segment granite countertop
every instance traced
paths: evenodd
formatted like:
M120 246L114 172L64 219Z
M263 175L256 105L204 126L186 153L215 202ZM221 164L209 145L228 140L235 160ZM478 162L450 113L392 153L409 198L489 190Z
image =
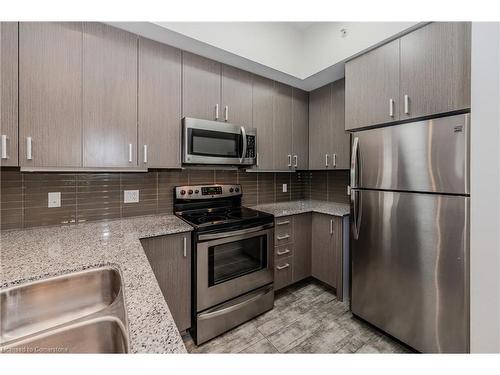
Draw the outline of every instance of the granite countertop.
M264 204L251 207L251 208L273 214L275 217L279 217L304 213L310 212L314 212L337 216L345 216L350 214L350 208L349 204L345 204L332 202L312 200L300 200L296 201L282 202L270 204Z
M4 231L0 233L0 289L25 282L55 276L85 269L109 265L116 266L122 271L125 303L129 326L130 353L186 353L186 349L142 247L139 239L150 237L192 231L192 227L173 215L153 215L148 216L102 222L96 222L72 225Z

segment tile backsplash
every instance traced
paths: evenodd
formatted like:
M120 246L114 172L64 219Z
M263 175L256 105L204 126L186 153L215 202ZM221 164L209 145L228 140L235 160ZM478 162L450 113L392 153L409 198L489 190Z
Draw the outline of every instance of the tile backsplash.
M151 170L146 173L22 173L16 168L2 168L0 175L0 229L8 229L81 222L153 214L172 213L173 205L173 188L178 185L191 184L238 183L242 185L244 205L249 206L259 204L304 199L317 199L347 203L346 187L349 176L349 171L280 173L249 173L242 171L228 170ZM47 208L48 192L61 192L61 207ZM123 203L123 190L139 190L139 203ZM282 191L283 184L287 184L287 192Z

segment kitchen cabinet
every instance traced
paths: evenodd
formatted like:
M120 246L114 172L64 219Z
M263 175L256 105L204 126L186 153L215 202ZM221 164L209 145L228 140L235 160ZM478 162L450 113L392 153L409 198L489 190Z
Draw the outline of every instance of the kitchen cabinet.
M221 95L221 64L215 61L193 54L186 52L182 52L182 64L183 68L182 75L182 109L183 117L190 117L211 120L222 120Z
M14 22L0 22L0 125L0 136L1 140L0 147L0 166L18 166L18 23Z
M82 159L82 51L82 23L36 22L21 22L19 26L19 103L20 163L21 167L81 167Z
M222 65L222 80L221 85L222 91L221 95L222 113L222 120L231 123L252 127L252 82L253 78L251 73L226 65Z
M293 282L297 282L311 276L311 250L312 218L310 213L304 213L306 214L294 215L293 220L294 246L293 257Z
M345 114L345 97L344 80L339 80L324 86L310 93L309 118L309 169L325 170L336 169L349 169L349 151L350 147L349 138L349 134L345 132L344 126Z
M258 76L254 76L253 83L252 112L253 110L253 125L257 130L257 163L254 169L263 170L272 170L274 166L274 154L273 150L274 142L273 119L273 113L274 81Z
M137 167L137 45L137 36L101 23L84 23L83 44L83 167Z
M190 233L182 233L184 234L169 235L144 239L141 241L146 255L152 268L166 302L177 326L180 332L187 330L191 325L191 246Z
M397 39L345 63L345 129L349 130L382 123L388 123L399 119L399 39Z
M289 86L275 81L274 102L274 119L273 124L274 122L274 170L288 170L292 168L292 113L292 88Z
M317 279L337 289L342 289L342 265L341 261L342 253L342 238L343 234L342 227L342 218L313 212L312 221L312 276Z
M308 125L309 109L309 97L308 93L297 88L293 88L292 95L292 138L293 146L292 144L293 158L293 168L297 170L307 170L309 163L309 129Z
M294 216L287 216L283 217L275 218L275 238L274 242L275 246L274 251L274 289L278 290L290 285L293 283L294 251Z
M139 162L140 167L159 168L181 168L181 79L181 50L144 38L139 38L139 73L138 98L139 102L138 110Z
M400 39L401 73L399 110L401 114L401 119L407 119L470 108L470 70L471 48L471 24L467 22L435 22L404 36Z

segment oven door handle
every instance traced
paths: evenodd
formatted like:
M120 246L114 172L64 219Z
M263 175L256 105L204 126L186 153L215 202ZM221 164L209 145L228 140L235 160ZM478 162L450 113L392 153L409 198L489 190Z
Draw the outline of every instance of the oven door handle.
M241 126L240 128L242 139L243 144L241 157L240 158L240 162L243 162L243 160L246 156L247 148L247 141L246 132L244 126Z
M268 224L262 225L257 227L227 232L212 233L206 234L201 234L197 237L199 241L207 240L211 240L224 238L241 235L248 234L266 229L272 228L274 225L274 223L270 223Z

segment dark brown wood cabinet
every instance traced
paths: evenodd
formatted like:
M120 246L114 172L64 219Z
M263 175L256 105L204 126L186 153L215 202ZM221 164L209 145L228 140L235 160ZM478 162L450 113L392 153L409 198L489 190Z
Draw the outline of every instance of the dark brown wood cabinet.
M312 227L312 215L308 213L293 216L294 240L293 263L293 282L297 282L311 276L311 265L312 257L311 253Z
M14 22L0 22L0 124L0 135L1 139L0 148L0 166L18 166L18 66L18 23Z
M273 148L274 142L273 119L273 104L274 88L275 82L266 78L258 76L254 76L253 83L253 96L252 101L253 121L253 125L257 130L257 163L254 169L265 170L272 170L274 166L274 155Z
M144 38L139 38L139 47L138 124L139 166L153 168L181 168L181 83L182 77L181 50Z
M296 88L293 88L292 99L292 139L293 143L292 147L293 157L293 168L296 170L307 170L309 166L309 129L308 125L309 109L309 94L306 92Z
M170 311L180 332L187 330L191 325L191 238L190 233L182 233L184 234L169 235L144 239L141 242L144 248L145 253L148 259Z
M292 148L292 87L278 82L277 82L275 83L274 102L274 157L274 170L287 170L292 169L292 157L293 153Z
M221 98L222 121L252 127L252 85L253 75L250 73L231 66L222 65Z

